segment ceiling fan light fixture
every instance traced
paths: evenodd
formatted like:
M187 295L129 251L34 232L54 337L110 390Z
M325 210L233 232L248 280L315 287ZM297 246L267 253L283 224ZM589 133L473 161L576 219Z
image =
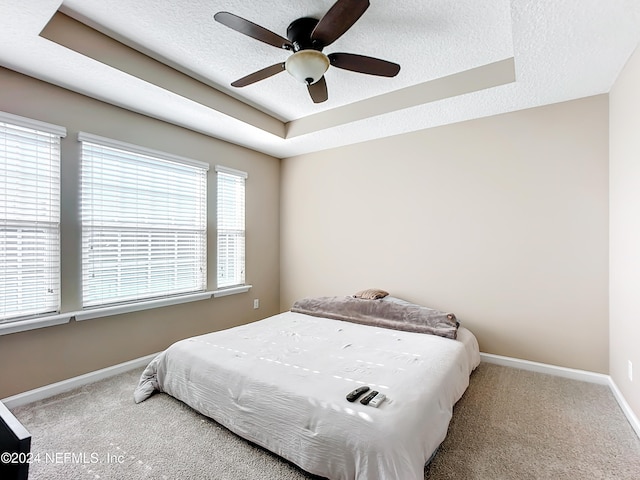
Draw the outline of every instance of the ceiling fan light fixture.
M288 57L285 63L285 67L286 71L299 81L308 85L314 84L322 78L324 74L330 66L330 61L326 55L319 51L311 49L306 49L296 52Z

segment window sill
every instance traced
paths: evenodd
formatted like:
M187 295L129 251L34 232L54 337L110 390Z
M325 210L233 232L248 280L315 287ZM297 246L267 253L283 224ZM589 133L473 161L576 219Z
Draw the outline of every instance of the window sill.
M214 291L212 297L215 298L241 293L245 293L245 292L249 291L252 285L241 285L239 286L231 287Z
M107 307L102 307L35 318L0 324L0 336L30 330L68 323L73 318L77 321L81 321L126 313L203 300L247 292L253 286L249 285L242 286L173 297L140 302L130 304Z
M0 324L0 336L20 332L68 323L73 316L73 313L62 314L52 315L23 320Z

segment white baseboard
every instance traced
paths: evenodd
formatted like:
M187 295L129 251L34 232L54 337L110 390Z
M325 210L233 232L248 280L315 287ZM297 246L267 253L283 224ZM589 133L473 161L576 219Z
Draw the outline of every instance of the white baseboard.
M10 409L48 398L55 395L122 373L138 368L146 366L158 353L155 353L116 365L78 376L21 393L2 399L5 406Z
M615 383L611 377L609 380L609 385L617 401L623 412L627 418L632 427L640 439L640 421L631 408L620 391Z
M640 422L626 401L612 378L608 375L546 364L486 353L480 353L482 362L490 363L542 373L593 383L609 386L618 404L637 435L640 439Z
M604 385L609 385L609 375L557 366L509 357L485 353L480 353L481 360L487 363L491 363L541 373L577 380Z

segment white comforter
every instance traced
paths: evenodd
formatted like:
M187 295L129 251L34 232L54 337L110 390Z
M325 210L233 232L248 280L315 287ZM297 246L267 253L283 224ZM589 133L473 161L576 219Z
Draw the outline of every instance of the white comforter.
M424 465L445 437L455 403L467 388L470 374L480 361L477 342L471 332L460 327L457 341L432 335L392 330L286 312L254 323L179 341L157 356L144 371L134 396L137 403L146 399L156 390L168 393L238 434L293 462L308 472L333 479L357 480L420 480L424 478ZM348 402L344 396L360 385L367 385L389 397L379 408Z

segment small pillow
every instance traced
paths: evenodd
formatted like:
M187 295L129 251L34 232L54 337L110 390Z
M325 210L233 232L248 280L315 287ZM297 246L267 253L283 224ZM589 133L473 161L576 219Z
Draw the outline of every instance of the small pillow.
M363 299L380 299L385 297L390 294L384 290L378 289L365 289L354 294L353 297Z

